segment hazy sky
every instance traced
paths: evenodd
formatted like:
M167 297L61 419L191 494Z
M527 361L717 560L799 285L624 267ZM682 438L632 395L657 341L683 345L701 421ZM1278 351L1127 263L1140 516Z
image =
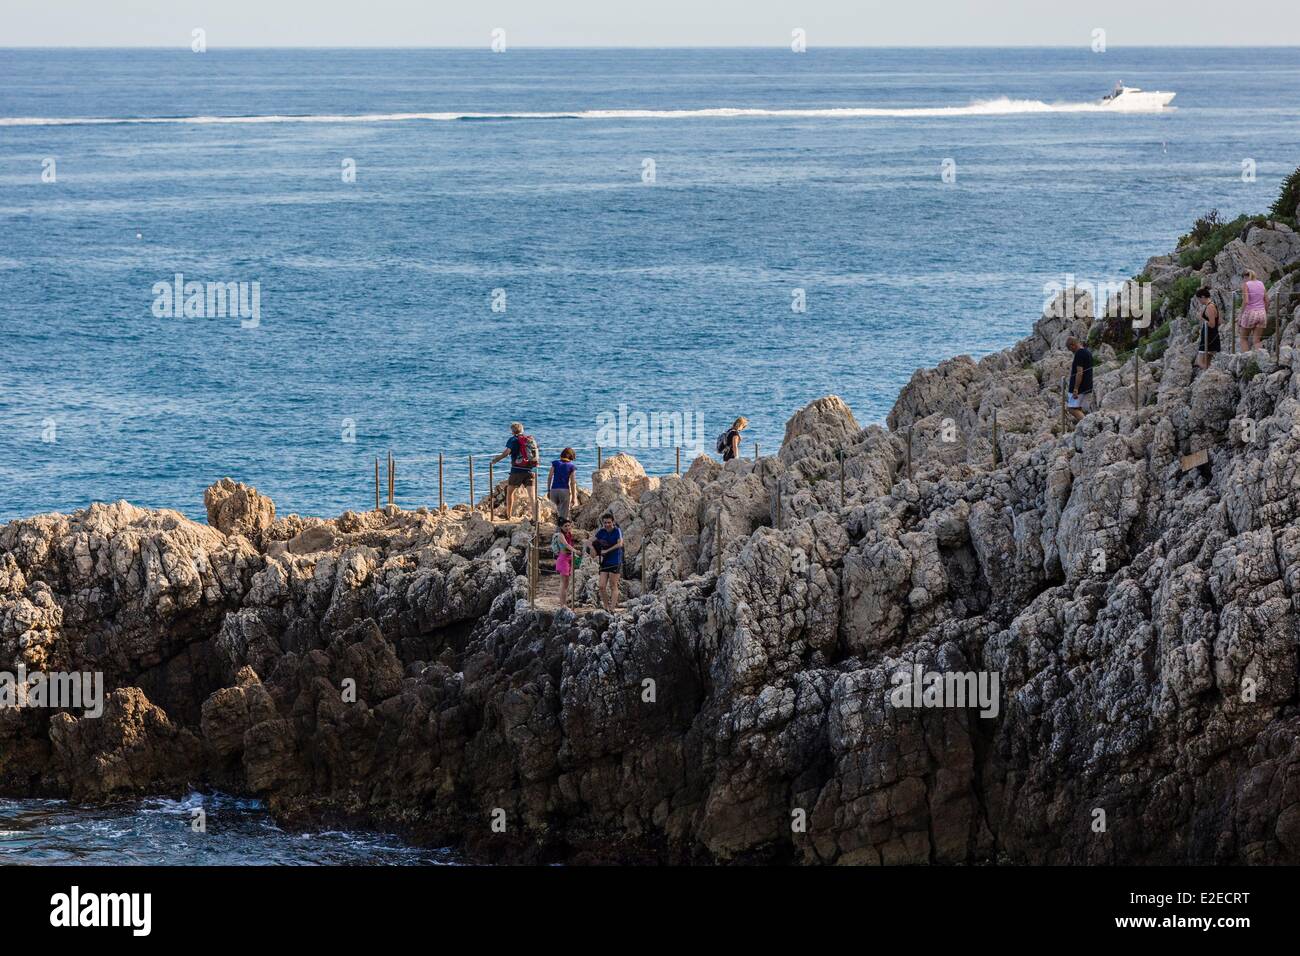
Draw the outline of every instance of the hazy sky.
M1104 28L1108 46L1163 45L1300 45L1300 19L1296 0L1252 0L1233 6L1215 0L843 0L437 0L5 0L0 18L0 46L189 46L192 29L205 28L210 50L225 46L488 46L492 28L504 27L509 46L787 46L794 27L805 29L809 46L952 45L1089 45L1093 28Z

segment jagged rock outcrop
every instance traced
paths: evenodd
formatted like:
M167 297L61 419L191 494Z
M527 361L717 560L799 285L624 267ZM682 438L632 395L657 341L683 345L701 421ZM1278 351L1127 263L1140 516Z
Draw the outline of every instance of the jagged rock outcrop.
M59 789L79 800L106 799L152 792L184 785L197 762L199 743L193 732L172 722L162 709L151 703L139 687L114 689L108 696L101 716L72 717L67 711L54 714L49 723L49 738L53 753L53 778Z
M1064 338L1088 333L1090 306L1082 314L1049 310L1021 344L977 361L962 356L915 374L882 427L862 427L838 397L818 398L791 418L778 454L722 464L701 455L682 475L650 476L626 454L606 459L577 515L586 531L610 510L628 539L622 611L529 608L525 575L530 526L487 520L481 512L382 509L328 520L282 516L255 490L223 479L205 495L211 527L119 502L0 526L0 669L101 670L110 693L104 716L0 709L0 791L98 799L192 784L260 795L285 819L331 814L456 842L485 857L890 863L1300 862L1300 627L1300 382L1295 321L1283 329L1279 354L1217 355L1210 370L1194 370L1195 332L1176 319L1161 358L1134 368L1098 348L1098 409L1073 428L1061 419L1059 384L1068 366ZM981 706L924 706L894 697L915 672L997 680ZM1242 267L1283 260L1292 244L1257 230L1223 250L1206 277L1222 294ZM1201 450L1208 461L1184 469L1181 457Z
M1272 221L1250 229L1245 238L1246 245L1257 249L1284 268L1300 261L1300 238L1286 223Z
M275 509L272 501L258 493L255 489L226 477L205 490L204 501L209 525L228 535L242 535L255 542L260 542L262 536L271 526L275 519Z

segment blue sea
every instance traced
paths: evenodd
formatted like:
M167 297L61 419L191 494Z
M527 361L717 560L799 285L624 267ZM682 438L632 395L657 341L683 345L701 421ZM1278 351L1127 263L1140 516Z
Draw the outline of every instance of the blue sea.
M82 806L51 799L0 799L0 866L23 865L224 865L454 865L458 860L447 850L414 847L388 835L348 830L286 831L275 824L260 801L217 794L190 793L182 799L151 798L98 806Z
M1226 216L1266 209L1300 156L1300 49L1111 49L1099 55L1087 49L533 50L0 50L0 520L120 498L202 517L202 489L225 474L258 486L284 512L327 515L372 506L374 459L394 452L400 504L437 504L437 455L443 452L446 500L464 500L469 454L482 470L518 418L550 457L566 444L577 448L584 481L605 419L655 413L702 421L704 446L739 413L751 419L745 450L776 451L790 413L824 393L843 396L864 424L882 420L914 369L963 352L978 357L1020 339L1040 312L1047 281L1127 278L1213 206ZM258 293L258 318L167 315L154 288L184 280L242 284ZM1178 93L1172 111L1122 115L1088 109L1115 82ZM653 473L672 470L672 448L635 448Z

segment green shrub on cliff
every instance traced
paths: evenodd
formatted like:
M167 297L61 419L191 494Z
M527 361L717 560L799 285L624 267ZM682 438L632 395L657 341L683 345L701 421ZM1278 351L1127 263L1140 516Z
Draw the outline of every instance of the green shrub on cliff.
M1190 232L1180 237L1177 246L1180 264L1198 269L1208 260L1213 258L1226 244L1239 236L1249 223L1261 223L1271 220L1280 221L1293 228L1300 227L1297 217L1300 206L1300 166L1283 180L1280 192L1267 215L1242 215L1229 222L1222 221L1217 208L1196 219Z
M1220 218L1218 210L1214 208L1209 213L1196 219L1190 232L1179 238L1176 248L1180 250L1200 245L1217 229L1224 225L1224 221Z
M1230 222L1219 224L1210 229L1198 243L1180 252L1179 261L1181 265L1197 269L1220 252L1227 243L1238 237L1249 222L1256 221L1264 221L1265 217L1261 216L1251 217L1243 214ZM1209 217L1204 217L1199 223Z
M1198 275L1191 275L1177 279L1162 299L1160 304L1163 308L1163 313L1170 318L1179 318L1187 315L1191 300L1197 290L1203 283L1202 277Z
M1299 215L1296 210L1300 207L1300 167L1284 178L1280 194L1269 211L1274 218L1282 218L1294 221Z
M1147 362L1156 361L1162 357L1169 345L1169 340L1167 336L1158 340L1149 343L1143 347L1140 353L1142 359Z

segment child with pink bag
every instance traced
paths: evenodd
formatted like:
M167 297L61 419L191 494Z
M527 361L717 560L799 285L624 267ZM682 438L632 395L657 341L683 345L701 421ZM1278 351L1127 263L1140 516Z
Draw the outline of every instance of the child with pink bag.
M560 575L561 585L559 601L562 606L568 606L569 591L573 573L582 559L578 555L573 533L573 523L571 519L564 518L552 540L552 550L556 557L556 571Z

